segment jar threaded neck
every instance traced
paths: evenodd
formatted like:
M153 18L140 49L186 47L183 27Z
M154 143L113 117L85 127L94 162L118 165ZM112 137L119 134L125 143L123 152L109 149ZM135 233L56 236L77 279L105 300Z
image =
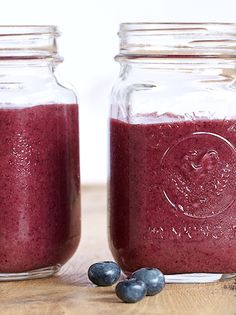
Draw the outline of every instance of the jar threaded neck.
M57 27L52 25L2 25L0 28L0 61L3 60L42 59L50 59L56 62L62 61L62 57L58 56L57 43L56 39L60 35L59 31Z
M236 24L228 23L124 23L120 25L120 29L118 34L120 38L120 53L116 58L125 58L129 59L136 58L190 58L236 58Z

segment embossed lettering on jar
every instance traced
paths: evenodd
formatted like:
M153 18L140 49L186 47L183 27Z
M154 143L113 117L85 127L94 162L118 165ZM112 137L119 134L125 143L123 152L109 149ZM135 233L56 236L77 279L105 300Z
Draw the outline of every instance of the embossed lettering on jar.
M0 33L0 175L0 204L1 208L0 225L0 281L37 278L44 277L54 274L70 258L77 248L80 237L80 191L78 133L78 107L75 93L57 82L55 71L57 64L63 60L57 53L56 39L59 34L57 28L53 26L0 26Z
M115 58L121 63L121 72L112 92L112 101L110 125L110 187L109 210L110 247L115 258L124 270L129 273L139 268L148 266L157 267L165 273L168 282L203 282L214 281L234 276L236 269L236 122L235 70L236 54L234 44L236 33L236 24L176 24L172 23L154 24L137 23L135 24L122 24L120 28L120 54Z

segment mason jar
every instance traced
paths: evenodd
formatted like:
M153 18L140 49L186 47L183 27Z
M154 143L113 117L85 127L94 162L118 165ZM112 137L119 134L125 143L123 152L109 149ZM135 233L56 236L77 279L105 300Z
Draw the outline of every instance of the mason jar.
M78 245L80 237L80 190L78 128L78 107L75 93L58 82L55 73L56 67L62 60L57 51L57 38L60 34L55 26L0 26L0 207L1 211L0 222L0 281L46 277L55 273L74 253Z
M236 47L236 24L200 23L129 23L120 25L120 54L115 58L121 65L120 75L113 88L110 124L110 172L109 217L110 247L114 257L127 275L140 267L156 267L165 273L167 282L210 282L235 276L236 268L236 87L235 83Z

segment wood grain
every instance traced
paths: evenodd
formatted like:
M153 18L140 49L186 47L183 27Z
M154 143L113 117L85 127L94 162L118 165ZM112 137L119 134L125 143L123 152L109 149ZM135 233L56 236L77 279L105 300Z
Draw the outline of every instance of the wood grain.
M116 297L114 293L114 287L108 288L97 288L91 285L88 280L86 274L88 268L90 264L97 261L110 259L111 255L108 248L106 232L106 198L105 187L84 187L82 190L82 240L79 248L76 254L62 269L58 276L46 279L14 282L0 283L0 314L9 315L14 315L18 314L25 315L32 314L47 315L57 314L72 315L72 314L91 315L116 314L155 315L236 315L236 284L235 280L226 281L212 284L190 284L182 285L172 284L167 285L165 289L160 295L153 297L148 297L139 303L131 305L121 303Z

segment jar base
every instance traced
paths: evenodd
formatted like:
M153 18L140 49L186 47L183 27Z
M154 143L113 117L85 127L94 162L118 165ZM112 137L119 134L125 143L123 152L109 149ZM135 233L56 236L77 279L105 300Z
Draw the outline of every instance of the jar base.
M165 275L166 284L167 283L208 283L226 280L236 277L236 273L226 274L205 273L191 273L189 274L181 274Z
M0 273L0 282L8 281L27 280L44 278L52 276L60 270L61 266L60 264L56 264L58 265L42 268L33 270L25 272L15 273Z

